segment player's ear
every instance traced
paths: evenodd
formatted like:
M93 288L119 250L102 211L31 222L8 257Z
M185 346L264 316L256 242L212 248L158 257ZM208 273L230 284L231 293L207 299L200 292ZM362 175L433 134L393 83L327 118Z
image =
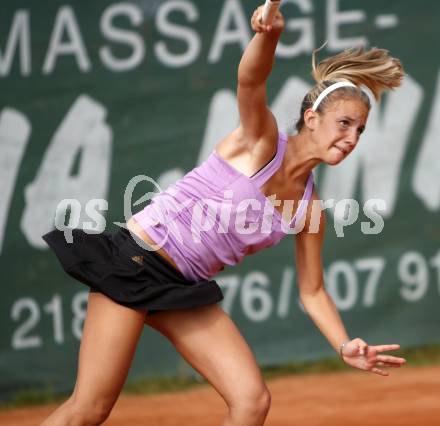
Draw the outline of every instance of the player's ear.
M319 114L311 109L311 107L304 112L304 124L308 129L312 131L315 130L318 124L319 118Z

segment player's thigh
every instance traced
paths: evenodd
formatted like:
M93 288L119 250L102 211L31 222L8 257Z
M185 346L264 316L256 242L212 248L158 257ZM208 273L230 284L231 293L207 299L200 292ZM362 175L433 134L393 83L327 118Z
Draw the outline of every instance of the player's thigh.
M72 398L78 402L101 403L108 406L112 405L118 396L125 380L135 352L136 346L143 328L146 315L146 311L139 311L122 306L100 293L90 293L89 298L86 318L84 324L80 348L77 380Z
M167 312L161 312L146 318L146 323L165 335L174 345L184 358L213 385L229 404L234 404L237 398L241 400L256 398L267 392L259 367L251 350L239 331L228 315L218 305L211 305L202 308Z

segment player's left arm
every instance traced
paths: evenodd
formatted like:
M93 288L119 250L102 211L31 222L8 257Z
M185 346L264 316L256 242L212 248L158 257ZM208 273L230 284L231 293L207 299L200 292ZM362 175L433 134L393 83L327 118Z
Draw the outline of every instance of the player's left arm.
M398 367L404 363L405 359L387 355L382 355L382 352L399 349L399 345L388 345L370 346L359 338L350 340L342 320L334 303L324 286L323 267L321 253L324 240L325 226L325 215L321 208L321 202L314 190L311 201L308 206L304 228L295 238L295 248L297 272L300 300L305 310L321 332L325 336L336 352L341 353L345 362L353 367L374 372L381 375L389 375L382 367Z
M308 314L336 351L339 351L341 344L349 340L348 336L339 314L331 298L324 287L323 268L321 253L324 239L325 227L325 214L319 208L319 202L315 190L308 206L304 229L295 237L295 251L297 272L300 300Z

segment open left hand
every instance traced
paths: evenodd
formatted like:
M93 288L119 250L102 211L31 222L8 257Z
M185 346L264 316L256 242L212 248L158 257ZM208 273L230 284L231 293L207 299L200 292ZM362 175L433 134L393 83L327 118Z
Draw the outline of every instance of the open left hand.
M390 374L382 368L387 367L398 368L407 362L404 358L397 357L390 355L382 355L382 353L399 349L401 347L396 344L370 346L360 338L356 338L346 343L342 351L342 357L345 363L355 368L372 372L383 376L387 376Z

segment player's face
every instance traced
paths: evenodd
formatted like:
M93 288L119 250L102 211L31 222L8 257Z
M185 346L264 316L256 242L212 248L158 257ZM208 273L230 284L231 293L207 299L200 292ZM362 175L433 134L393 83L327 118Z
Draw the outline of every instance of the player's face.
M339 163L349 155L357 145L360 137L365 128L368 117L369 109L361 100L353 99L337 100L325 108L327 109L319 116L319 124L315 131L315 139L318 144L320 157L322 161L330 165L335 165Z

